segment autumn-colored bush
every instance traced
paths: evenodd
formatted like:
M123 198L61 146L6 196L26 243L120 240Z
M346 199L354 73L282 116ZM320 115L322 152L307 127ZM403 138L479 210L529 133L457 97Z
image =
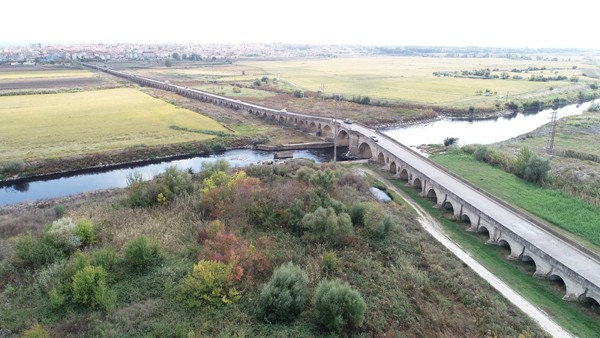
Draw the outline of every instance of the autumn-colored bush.
M271 241L263 237L259 238L255 244L248 244L248 242L241 240L234 232L219 231L214 237L206 240L203 247L199 258L213 260L226 264L230 264L232 267L233 278L238 281L243 278L248 281L256 274L269 269L270 263L268 256L268 250L272 245Z
M200 307L205 305L214 306L226 305L239 300L240 295L235 286L235 278L232 265L212 260L206 260L202 259L194 266L193 271L184 277L179 286L178 300L186 304L190 307Z

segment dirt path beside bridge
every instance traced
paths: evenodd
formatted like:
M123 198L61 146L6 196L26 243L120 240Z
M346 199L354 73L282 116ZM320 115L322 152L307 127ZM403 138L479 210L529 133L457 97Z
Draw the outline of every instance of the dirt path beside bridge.
M393 191L402 197L408 205L417 212L420 225L437 240L474 271L507 299L535 321L541 328L554 337L574 337L555 322L544 312L524 298L516 291L502 281L488 270L469 254L447 236L444 232L441 225L436 219L429 214L402 191L396 188L393 184L373 170L362 168L356 168L360 171L372 175L385 184L387 188Z

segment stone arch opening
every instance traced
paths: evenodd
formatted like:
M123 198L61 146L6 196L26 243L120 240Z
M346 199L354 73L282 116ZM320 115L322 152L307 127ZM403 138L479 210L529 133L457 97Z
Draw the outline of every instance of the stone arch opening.
M460 220L462 223L466 223L471 224L471 222L470 218L467 214L463 214L460 216Z
M285 119L282 115L281 117L280 115L278 123L279 122L281 124L285 124Z
M550 283L550 287L557 292L563 295L567 294L567 287L565 282L563 278L560 276L556 274L552 274L548 276L548 280Z
M367 159L374 157L370 146L366 143L362 143L359 147L359 154L360 158Z
M498 242L498 247L499 245L500 249L504 255L508 256L511 254L512 250L509 242L503 239L500 239Z
M392 174L396 174L397 172L397 167L395 163L396 162L392 162L390 165L390 171Z
M480 226L477 230L477 232L480 236L485 238L487 240L491 239L490 238L490 233L488 229L484 226Z
M402 169L400 173L400 179L404 181L409 181L409 175L407 170L406 169Z
M527 255L523 255L521 258L521 261L527 272L534 274L537 269L537 266L534 259L531 257Z
M318 131L317 126L314 122L310 122L310 124L308 126L308 132L315 133Z
M322 136L329 138L331 138L333 137L333 133L332 129L329 125L325 125L322 130Z
M379 153L379 154L377 158L378 163L382 165L386 164L385 163L385 159L383 153Z
M350 142L350 138L348 133L344 130L341 130L337 135L336 142L337 146L349 146Z
M454 213L454 207L451 202L447 201L445 201L442 205L442 210L445 212Z
M437 195L434 189L430 189L427 193L426 197L429 199L433 200L433 202L437 204Z
M420 179L419 178L415 178L413 181L413 188L417 189L417 190L421 191L423 190L422 185L422 183Z
M600 315L600 303L596 299L589 297L583 297L581 301L584 306L589 309L593 312L598 315Z

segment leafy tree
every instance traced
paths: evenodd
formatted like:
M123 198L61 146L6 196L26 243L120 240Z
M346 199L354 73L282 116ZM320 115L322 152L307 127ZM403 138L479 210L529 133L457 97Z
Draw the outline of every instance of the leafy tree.
M180 54L176 52L172 54L172 58L178 61L182 60L181 59L180 55L178 55Z
M168 60L165 60L165 66L167 67L171 67L173 64L171 60L170 59L166 59Z
M301 90L299 89L294 91L294 96L298 98L303 98L304 96L304 92Z
M527 147L522 147L524 148L521 148L520 152L513 166L513 173L518 176L520 177L524 177L525 170L527 166L529 161L534 154Z

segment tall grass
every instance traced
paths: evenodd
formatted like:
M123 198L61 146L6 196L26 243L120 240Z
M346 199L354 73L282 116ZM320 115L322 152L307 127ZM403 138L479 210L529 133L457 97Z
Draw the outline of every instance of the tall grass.
M454 173L500 198L582 238L588 241L600 249L600 213L599 209L557 190L551 190L529 182L484 163L479 162L469 155L457 152L454 153L432 156L431 159Z

